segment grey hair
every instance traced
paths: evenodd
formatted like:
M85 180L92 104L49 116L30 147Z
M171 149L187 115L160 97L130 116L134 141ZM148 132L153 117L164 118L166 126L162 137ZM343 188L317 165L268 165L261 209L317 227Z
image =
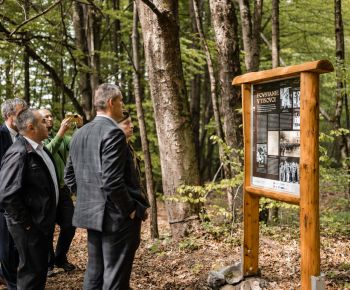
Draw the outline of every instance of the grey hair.
M4 120L7 120L9 116L17 114L16 113L16 109L17 105L22 105L23 109L25 109L28 107L26 102L23 99L19 98L15 98L13 99L9 99L4 101L1 105L1 113Z
M38 110L37 109L33 109L27 108L18 113L16 121L16 125L20 133L21 132L26 131L27 129L28 124L33 124L31 125L36 126L37 122L37 120L35 117L34 112Z
M122 95L120 89L117 85L105 83L103 84L102 84L96 89L94 97L94 104L96 111L104 111L107 107L107 103L110 99L114 100L115 98L123 96Z

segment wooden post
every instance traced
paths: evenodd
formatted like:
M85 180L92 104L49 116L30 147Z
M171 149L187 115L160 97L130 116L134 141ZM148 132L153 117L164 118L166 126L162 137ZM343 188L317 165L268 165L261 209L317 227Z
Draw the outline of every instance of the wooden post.
M300 91L302 96L300 110L301 124L300 135L301 145L300 168L300 227L301 249L301 290L311 290L311 276L320 276L320 244L319 221L319 146L318 140L319 136L319 74L308 72L302 72L300 76Z
M250 276L258 274L259 237L259 200L260 198L249 193L246 189L250 185L251 165L251 123L251 114L250 110L251 106L251 84L242 84L242 105L245 112L243 120L243 125L245 145L244 150L245 159L244 170L244 205L243 209L244 219L243 253L243 276Z
M243 115L244 143L244 220L243 247L243 262L242 266L243 276L249 276L258 274L259 226L259 197L266 197L298 205L300 206L301 264L301 290L311 290L311 276L320 276L320 243L319 220L319 156L318 152L319 124L319 74L334 71L332 64L326 59L287 67L281 67L265 71L248 73L234 78L233 85L241 85L242 89ZM300 176L300 189L298 195L272 190L271 188L257 187L251 184L252 148L252 105L251 86L260 83L278 80L284 80L293 77L300 77L300 158L299 162Z

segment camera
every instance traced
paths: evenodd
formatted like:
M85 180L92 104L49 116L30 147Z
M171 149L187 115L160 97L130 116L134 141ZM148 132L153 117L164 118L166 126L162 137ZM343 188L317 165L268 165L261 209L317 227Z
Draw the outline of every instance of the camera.
M80 118L78 114L68 113L65 115L65 119L68 119L69 117L70 121L77 122L78 122Z

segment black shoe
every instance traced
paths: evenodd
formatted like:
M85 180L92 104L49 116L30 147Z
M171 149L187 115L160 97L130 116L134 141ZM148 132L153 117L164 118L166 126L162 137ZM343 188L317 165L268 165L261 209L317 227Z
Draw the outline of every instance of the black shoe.
M67 261L68 262L65 262L61 264L57 264L55 265L59 268L62 268L65 272L69 272L74 270L76 268L75 265L72 264Z
M54 271L54 267L50 267L52 266L48 267L47 276L47 277L51 277L55 276L56 273Z

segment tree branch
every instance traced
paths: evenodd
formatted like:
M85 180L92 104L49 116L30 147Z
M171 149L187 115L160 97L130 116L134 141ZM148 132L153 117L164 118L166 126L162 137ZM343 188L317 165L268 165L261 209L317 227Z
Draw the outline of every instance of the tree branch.
M10 37L11 36L16 33L19 29L28 23L45 14L48 12L61 2L61 0L58 0L55 2L50 6L46 9L44 10L40 13L24 21L18 26L16 27L14 31L10 33Z
M268 39L265 36L262 32L260 32L260 36L261 38L266 44L270 50L272 50L272 46ZM283 57L279 57L279 60L282 66L286 66L286 65L283 59L281 58Z
M163 18L164 16L164 14L156 7L154 3L149 0L141 0L144 4L148 6L159 18Z
M319 109L321 114L328 122L333 123L334 123L334 121L325 110L321 107Z

